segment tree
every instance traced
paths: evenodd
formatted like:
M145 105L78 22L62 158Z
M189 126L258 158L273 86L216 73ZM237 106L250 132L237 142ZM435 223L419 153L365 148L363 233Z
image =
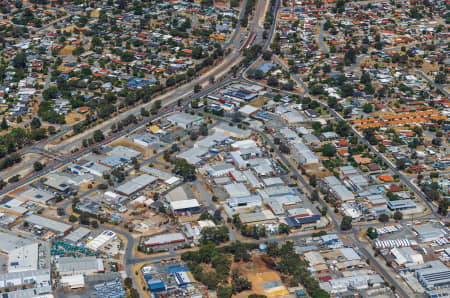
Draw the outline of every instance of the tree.
M94 131L93 137L95 142L100 142L104 140L105 138L101 130L98 130Z
M39 119L39 118L34 117L30 123L30 127L33 129L36 129L41 127L41 123Z
M41 171L44 167L44 165L38 161L36 161L35 163L34 161L33 167L36 172Z
M97 220L92 220L90 223L91 226L95 229L97 229L99 225L98 224Z
M145 108L141 108L141 112L140 110L141 116L146 117L148 117L150 115L149 110L148 112Z
M443 199L439 201L438 209L438 213L443 216L447 216L448 212L448 209L450 204L447 198L443 198Z
M379 221L385 223L389 221L389 216L387 214L383 213L378 217L378 219Z
M352 228L352 218L349 216L345 216L342 218L341 225L341 230L346 231L351 230Z
M330 144L324 144L320 149L320 150L324 156L331 157L333 157L336 153L336 147L334 145Z
M77 217L76 216L72 214L72 215L69 216L69 221L72 222L76 222L77 221Z
M377 230L375 228L371 227L370 226L367 230L367 235L371 240L372 238L372 240L377 238L378 236Z
M126 277L124 280L124 286L128 288L131 288L133 284L132 281L133 280L129 277Z
M130 291L130 298L138 298L140 297L139 293L135 288L131 288Z
M231 277L232 275L232 292L235 293L239 293L246 290L250 290L252 288L252 284L248 279L241 277L240 273L238 269L234 269L232 272Z
M279 83L277 78L273 76L270 76L267 81L267 84L270 86L274 87L278 86Z
M65 211L64 208L60 207L58 207L57 210L57 215L59 216L63 216L65 215Z
M229 240L228 229L226 226L222 226L218 228L209 227L211 228L206 228L202 229L200 242L204 244L208 243L210 241L216 244L217 245L221 243L225 242Z
M397 211L393 214L393 218L396 220L401 220L403 219L403 215L402 212L398 211Z
M280 223L278 227L278 232L281 234L288 234L290 233L290 229L288 225L284 223Z
M371 113L373 110L373 106L371 104L367 103L363 105L363 111L366 113Z
M290 148L285 144L283 143L279 145L279 149L282 153L286 154L290 154Z
M81 213L78 219L80 223L81 224L85 225L89 225L90 223L90 217L89 213L85 212L81 212Z
M217 289L217 297L220 298L231 298L233 293L232 290L232 288L228 286L219 286Z
M270 60L272 56L272 52L270 51L264 51L262 56L265 61L266 61Z
M2 120L1 125L0 123L0 128L3 130L8 129L9 126L8 125L5 116Z
M27 61L25 53L22 51L21 51L14 57L13 62L13 66L16 68L20 69L24 69L26 66Z

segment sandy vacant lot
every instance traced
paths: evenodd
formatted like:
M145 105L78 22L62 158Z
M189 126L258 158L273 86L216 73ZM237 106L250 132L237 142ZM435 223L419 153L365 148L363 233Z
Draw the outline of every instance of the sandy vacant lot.
M270 289L267 290L263 288L263 283L273 281L281 281L280 274L276 271L269 269L262 259L258 256L253 257L251 261L247 263L234 263L232 266L233 269L237 267L240 271L243 277L247 278L252 284L252 290L242 292L235 296L241 298L247 297L251 294L258 294L265 295L268 297L277 297L285 295L288 295L288 291L284 286Z

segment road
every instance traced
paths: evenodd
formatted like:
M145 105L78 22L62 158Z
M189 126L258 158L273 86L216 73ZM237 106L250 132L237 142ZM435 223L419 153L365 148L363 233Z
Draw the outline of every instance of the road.
M320 30L318 38L318 43L322 50L325 54L329 54L329 50L328 49L324 43L324 25L326 21L322 21L321 24Z
M444 87L441 85L436 83L427 76L421 71L415 71L416 75L417 74L431 84L433 87L438 89L448 98L450 97L450 93L446 91Z

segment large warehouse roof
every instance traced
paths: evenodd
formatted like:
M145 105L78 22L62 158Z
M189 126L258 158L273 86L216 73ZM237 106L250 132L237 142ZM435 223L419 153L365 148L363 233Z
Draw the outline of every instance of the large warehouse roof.
M129 196L140 190L157 180L157 178L153 176L147 174L143 174L143 175L138 176L116 188L116 192Z
M66 232L72 228L72 226L61 222L57 221L44 217L38 215L32 214L25 219L25 221L31 224L40 226L49 230L51 230L62 234Z
M200 205L197 200L198 199L190 199L188 200L174 201L170 202L170 206L173 212L174 211L181 210L185 209L196 208L200 207Z
M61 274L67 273L85 271L89 272L92 271L103 271L103 261L93 256L90 257L83 257L79 258L71 257L60 257L58 260L58 269Z

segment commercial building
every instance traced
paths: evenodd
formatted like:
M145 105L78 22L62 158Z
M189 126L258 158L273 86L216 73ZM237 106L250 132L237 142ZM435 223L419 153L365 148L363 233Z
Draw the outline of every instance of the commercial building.
M192 213L199 212L200 210L200 205L197 199L189 199L187 200L182 200L174 201L170 202L170 207L173 213L175 214L188 212Z
M247 162L241 157L241 155L240 151L232 151L234 152L230 152L230 157L232 160L232 161L237 168L242 169L246 167L247 166Z
M88 162L82 166L85 170L91 174L99 177L103 177L104 174L109 172L111 169L111 167L106 166L99 163L93 162Z
M7 254L8 263L6 268L9 273L16 272L20 272L38 269L38 242L24 238L19 236L19 235L2 232L0 232L0 251L5 254Z
M248 207L261 206L262 204L262 200L260 196L258 195L253 195L249 196L239 197L228 199L227 198L226 203L229 207L233 208L242 207Z
M221 163L223 164L219 164L211 166L207 169L206 170L209 176L214 177L228 176L230 171L235 169L236 168L232 165L227 163Z
M78 227L78 228L74 230L64 238L67 241L71 243L75 244L81 241L85 238L91 234L91 230L87 229L89 228L82 227Z
M95 273L103 273L104 271L103 259L97 258L92 256L90 257L59 257L57 264L57 269L62 276L71 275L80 275L78 274L87 275L91 275Z
M123 157L131 160L132 158L136 158L142 155L141 154L139 151L123 146L115 146L108 154L108 155L113 156Z
M401 247L397 248L393 248L390 253L394 256L396 264L401 265L407 266L414 265L423 264L424 262L422 255L414 250L410 247Z
M167 244L178 243L186 241L184 235L178 232L175 233L171 233L152 236L143 241L143 245L148 246L166 245Z
M116 194L117 193L128 197L141 190L152 183L159 179L155 177L147 174L143 174L139 176L138 176L127 182L126 182L115 189Z
M42 269L38 270L33 270L18 272L0 274L0 288L11 287L16 287L27 284L35 284L37 289L45 287L51 287L51 282L50 269Z
M439 227L435 227L432 223L427 223L425 224L417 225L413 226L413 229L417 232L420 239L424 242L428 242L437 240L442 238L445 237L446 233Z
M377 274L368 275L366 274L360 274L352 276L340 278L332 279L326 282L320 283L320 287L324 290L328 292L333 294L347 292L349 289L360 290L368 289L370 283L372 288L378 287L384 283L384 280Z
M204 147L194 147L187 150L176 155L177 158L184 159L190 164L195 165L199 165L203 162L203 158L205 158L209 153L209 149Z
M105 230L100 234L92 240L86 244L86 248L91 250L94 251L98 251L100 250L118 238L115 232L109 230Z
M25 222L26 222L31 225L34 225L36 229L37 228L42 228L55 232L59 235L66 235L71 231L73 227L70 225L57 221L41 216L33 214L25 218Z
M319 163L320 162L319 158L315 153L310 150L308 146L301 142L297 142L292 145L295 150L294 157L296 160L298 164L306 165Z
M323 188L331 194L338 200L343 201L347 201L354 200L355 198L354 194L347 189L335 176L330 176L323 178L323 184L322 188Z
M424 265L421 269L417 269L415 272L415 276L425 289L432 290L442 288L446 288L450 287L450 269L444 264L440 261L430 261Z
M245 185L241 183L237 183L235 184L230 184L223 186L230 197L230 198L243 197L250 196L250 192L249 191Z
M301 217L286 217L285 220L286 224L291 228L296 229L300 228L304 225L308 225L315 224L320 220L320 215L309 215L311 216Z
M407 200L401 200L391 201L387 202L387 205L390 210L395 211L399 211L404 210L417 208L415 202L409 199L405 199Z
M277 217L269 210L263 210L263 211L241 213L239 213L239 217L242 223L247 224L255 224L274 223L277 219Z
M61 175L57 173L52 173L47 176L47 180L43 184L58 191L62 192L66 192L70 187L70 182L68 178Z
M99 164L107 167L110 169L119 168L124 166L131 162L131 159L125 157L117 156L109 156L105 158L98 162Z
M70 275L62 276L60 281L62 285L68 287L73 290L73 289L77 289L82 288L85 286L85 282L84 277L82 274L77 274L79 275Z
M157 136L155 135L145 134L143 135L137 136L133 138L133 142L141 146L146 147L150 147L160 142L160 138Z
M32 187L19 194L19 196L24 199L28 200L41 204L47 204L55 198L55 196L53 193L43 190Z
M204 118L199 116L189 114L180 112L181 113L175 113L168 116L165 120L167 120L171 125L179 127L185 129L191 128L194 126L198 126L204 122Z

